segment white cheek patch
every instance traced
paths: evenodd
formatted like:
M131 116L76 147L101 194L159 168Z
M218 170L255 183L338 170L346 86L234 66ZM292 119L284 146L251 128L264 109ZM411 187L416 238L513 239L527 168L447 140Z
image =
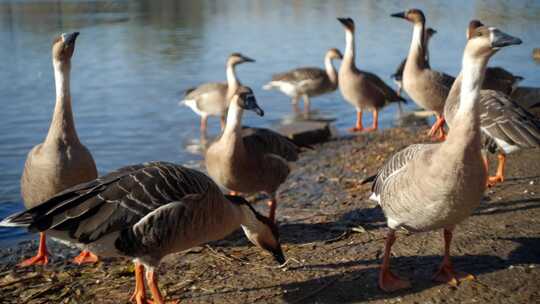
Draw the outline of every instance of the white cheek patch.
M492 45L495 39L495 35L494 33L497 29L493 27L489 27L490 35L490 42Z
M67 33L63 33L61 34L62 42L65 42L66 34Z

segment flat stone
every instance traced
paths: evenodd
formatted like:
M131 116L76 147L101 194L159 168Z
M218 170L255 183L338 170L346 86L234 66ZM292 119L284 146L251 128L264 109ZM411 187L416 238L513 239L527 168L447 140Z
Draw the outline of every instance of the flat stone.
M278 132L283 135L287 137L300 146L311 145L319 143L325 142L331 139L333 134L331 124L327 122L303 121L297 121L289 124L278 127Z

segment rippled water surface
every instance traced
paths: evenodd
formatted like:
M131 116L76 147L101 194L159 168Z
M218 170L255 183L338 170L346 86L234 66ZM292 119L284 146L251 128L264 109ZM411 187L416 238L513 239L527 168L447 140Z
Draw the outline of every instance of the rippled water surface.
M330 47L344 48L344 33L336 17L349 16L357 22L357 66L376 73L391 85L389 76L407 52L412 29L405 21L388 17L392 13L413 7L424 9L429 25L439 31L430 45L433 67L454 74L458 73L466 25L473 17L522 38L523 45L503 50L491 61L491 65L500 65L525 78L524 85L538 86L540 79L539 68L531 59L532 47L540 47L540 2L536 1L418 1L273 1L256 0L194 1L0 1L0 204L0 218L22 208L19 191L19 180L27 152L43 140L48 128L54 104L54 86L50 50L53 37L62 32L81 31L72 63L72 96L77 129L81 139L92 152L101 173L129 164L153 160L165 160L180 163L199 162L202 156L188 151L198 141L199 118L188 109L177 105L183 90L201 82L225 80L224 61L229 52L239 51L255 59L257 63L240 65L237 72L243 83L254 88L259 102L267 114L262 119L249 113L245 118L246 124L270 127L278 124L291 113L290 101L281 93L264 91L260 88L274 73L298 66L322 66L324 53ZM325 116L337 117L336 126L341 130L354 123L354 111L337 92L314 100L312 106ZM0 245L27 237L23 231L0 229ZM389 106L382 114L382 127L390 127L397 111L395 106ZM211 119L210 128L215 136L218 128L217 119Z

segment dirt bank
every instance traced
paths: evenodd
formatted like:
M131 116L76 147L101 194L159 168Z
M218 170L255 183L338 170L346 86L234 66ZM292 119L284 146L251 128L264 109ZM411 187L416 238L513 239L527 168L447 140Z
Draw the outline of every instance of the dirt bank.
M415 130L393 129L376 134L345 138L326 143L304 153L294 172L280 191L278 213L284 250L289 260L287 269L277 269L272 259L250 245L239 232L225 240L168 257L160 269L162 287L168 298L179 299L184 303L355 303L536 303L540 302L540 169L540 150L512 154L508 159L507 182L487 191L485 200L473 216L457 228L453 245L454 262L458 269L477 275L476 282L467 282L456 288L430 282L430 277L441 260L442 240L440 232L411 235L400 233L394 249L393 267L397 272L413 281L413 288L400 293L388 294L379 291L376 284L377 269L383 246L385 223L381 210L369 199L369 186L359 186L359 180L374 172L388 156L408 144L424 140ZM52 249L55 255L52 265L42 268L12 270L14 263L31 254L36 246L32 241L0 252L0 303L126 303L134 286L130 262L121 260L109 260L94 266L78 267L63 261L60 257L72 257L76 252L56 244Z

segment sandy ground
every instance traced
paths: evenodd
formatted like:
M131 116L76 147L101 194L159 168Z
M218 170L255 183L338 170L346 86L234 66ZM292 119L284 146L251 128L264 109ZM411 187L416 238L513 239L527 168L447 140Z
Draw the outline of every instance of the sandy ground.
M376 282L386 228L383 214L376 204L368 200L369 185L360 185L359 181L372 173L394 152L409 144L427 139L418 135L421 130L390 129L380 133L344 138L324 144L304 153L295 170L280 191L278 213L283 248L289 260L287 268L277 268L271 257L249 244L239 231L227 239L170 256L160 266L160 284L168 299L178 299L183 303L479 303L540 303L540 179L540 150L519 152L509 157L506 182L487 191L485 199L473 216L456 229L452 250L456 267L477 276L477 281L463 283L457 288L431 282L430 278L441 260L442 244L441 232L415 234L399 233L393 252L392 266L397 273L412 280L414 286L406 291L390 294L379 291ZM77 252L52 243L53 261L49 266L15 270L13 265L24 256L30 256L36 248L36 242L26 242L15 247L0 250L0 303L127 303L134 286L132 265L127 260L107 260L96 265L76 266L65 261ZM265 209L263 199L257 208Z

